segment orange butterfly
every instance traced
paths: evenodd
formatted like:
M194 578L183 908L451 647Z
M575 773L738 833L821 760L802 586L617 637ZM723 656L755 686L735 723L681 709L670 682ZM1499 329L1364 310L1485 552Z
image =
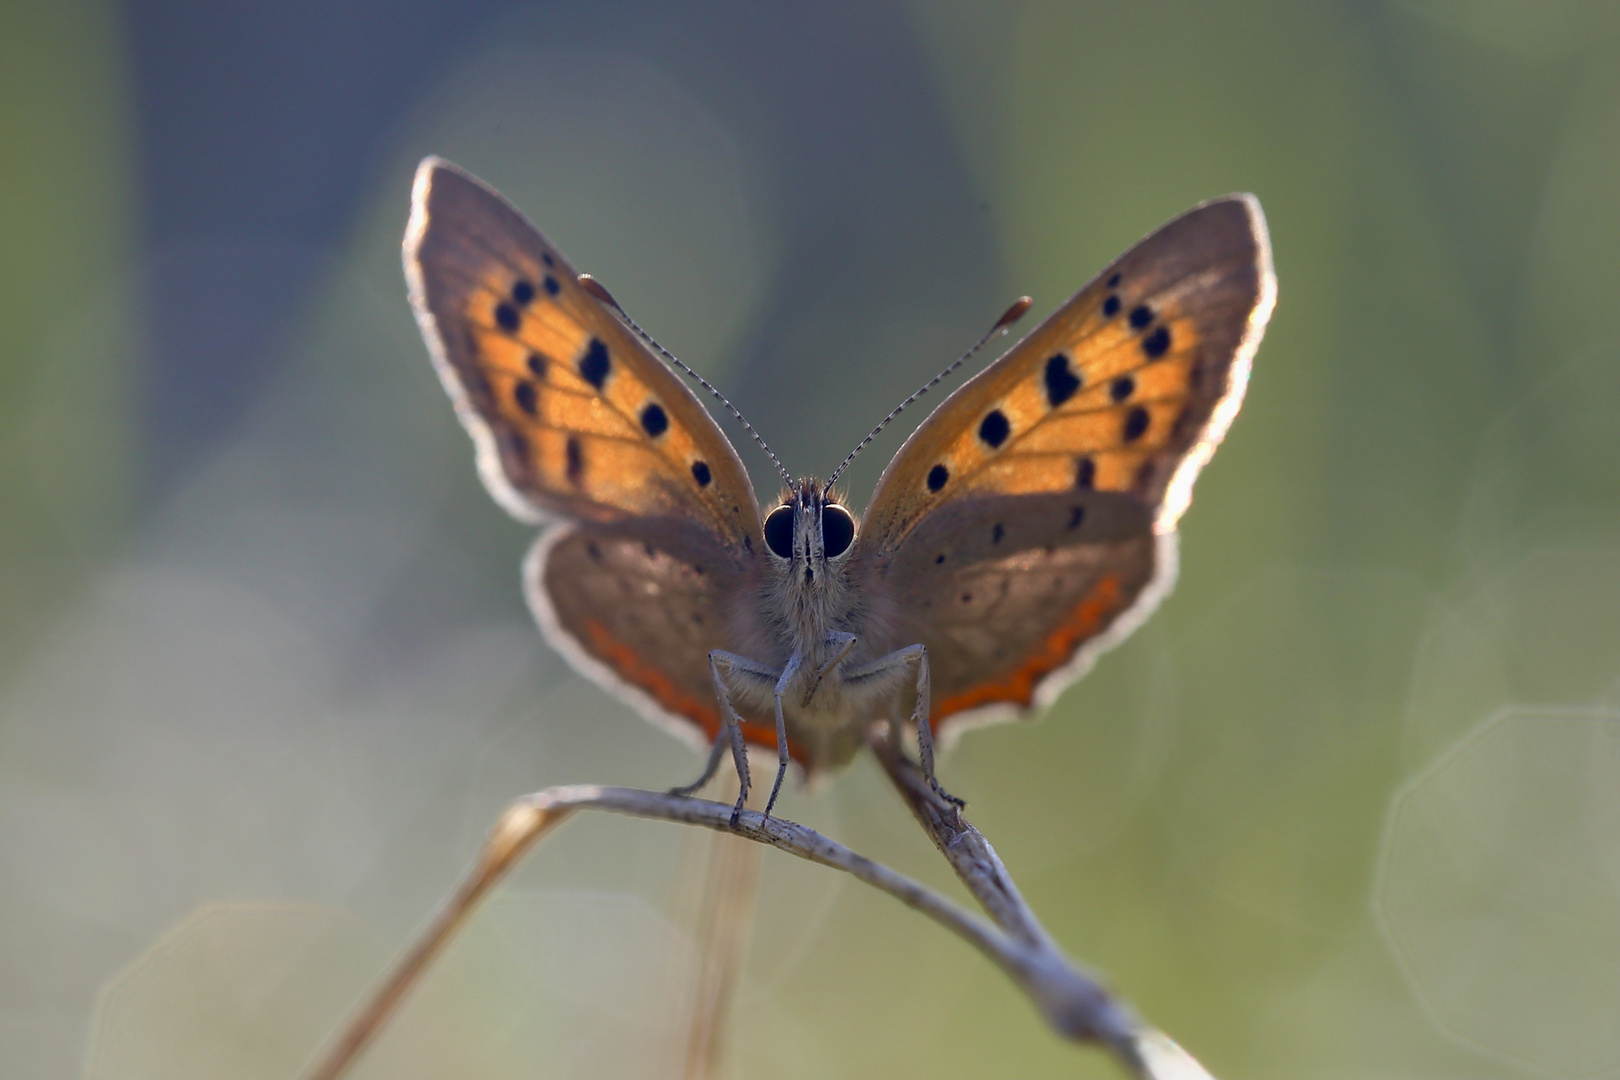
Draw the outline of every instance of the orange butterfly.
M1175 578L1177 525L1195 478L1236 414L1276 293L1265 221L1254 197L1236 194L1200 205L1143 239L992 365L960 387L913 433L881 476L863 523L826 482L793 479L763 517L739 456L692 391L645 343L602 288L574 271L558 251L499 194L449 163L428 157L418 169L403 257L414 309L439 374L476 446L481 476L499 502L522 519L548 523L523 567L528 598L548 641L580 671L658 722L711 748L699 788L731 747L745 800L749 785L745 741L777 748L780 762L767 816L791 757L811 773L848 762L874 722L909 717L934 790L931 730L1044 706L1150 612Z

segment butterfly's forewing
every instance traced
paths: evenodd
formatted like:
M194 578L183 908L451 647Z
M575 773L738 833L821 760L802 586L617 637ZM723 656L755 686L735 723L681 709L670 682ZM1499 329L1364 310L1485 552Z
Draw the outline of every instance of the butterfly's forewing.
M761 527L751 482L735 451L687 386L628 329L584 289L562 255L502 197L476 179L439 159L429 158L418 168L404 255L412 302L437 369L477 447L481 475L500 503L521 518L554 522L536 545L525 568L529 597L549 640L575 667L660 721L692 724L707 738L719 727L705 657L722 625L721 599L733 594L751 559Z
M899 637L930 647L936 721L989 707L1020 709L1048 702L1104 646L1123 637L1162 595L1174 573L1176 521L1187 506L1193 481L1240 406L1251 362L1275 299L1265 222L1253 197L1240 194L1206 203L1169 223L1127 252L1016 346L948 398L909 439L880 479L857 544L871 587L892 599Z
M418 168L404 255L413 306L440 375L477 445L481 473L496 498L514 514L532 520L550 516L601 521L668 515L689 516L705 524L719 541L740 551L760 529L751 483L733 448L686 385L605 307L578 285L576 273L550 243L495 191L448 163L429 157Z

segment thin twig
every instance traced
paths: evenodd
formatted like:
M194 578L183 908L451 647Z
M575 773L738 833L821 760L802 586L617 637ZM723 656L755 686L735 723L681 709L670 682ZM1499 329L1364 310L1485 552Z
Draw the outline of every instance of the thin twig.
M1140 1024L1096 982L1078 973L1031 911L988 840L964 818L959 808L935 796L917 764L908 758L882 728L875 728L868 742L902 799L975 898L1005 933L1048 960L1055 969L1067 969L1073 974L1069 991L1051 1004L1061 1006L1059 1011L1043 1008L1049 1022L1067 1037L1099 1041L1113 1048L1137 1074L1145 1070L1137 1058L1135 1040Z
M565 802L543 801L544 793L516 801L505 810L492 829L476 863L453 894L445 900L394 968L322 1053L306 1076L311 1080L338 1080L392 1017L408 993L486 893L536 841L567 818L574 809Z
M1040 929L986 841L963 822L957 832L977 839L982 848L958 844L963 856L941 847L976 896L1000 895L991 914L1022 929L1005 933L924 886L799 824L746 810L731 831L732 808L716 802L637 789L582 785L551 788L516 800L499 818L476 864L431 920L412 947L307 1074L313 1080L335 1080L343 1075L379 1031L484 894L514 865L533 843L578 809L592 809L729 831L808 860L845 871L928 916L980 950L1020 986L1059 1034L1076 1041L1096 1041L1109 1048L1133 1076L1153 1078L1207 1073L1178 1071L1193 1062L1163 1036L1134 1024L1130 1016L1097 983L1076 970ZM1164 1043L1180 1057L1167 1057ZM1160 1061L1174 1067L1161 1072Z
M1206 1070L1167 1036L1141 1023L1124 1005L1112 999L1100 985L1078 971L1034 915L989 841L963 815L959 807L939 798L920 770L880 725L869 734L868 743L903 800L973 896L1004 932L1041 956L1054 971L1062 971L1063 991L1044 1002L1036 999L1051 1026L1070 1039L1101 1042L1135 1075L1156 1078L1208 1078Z

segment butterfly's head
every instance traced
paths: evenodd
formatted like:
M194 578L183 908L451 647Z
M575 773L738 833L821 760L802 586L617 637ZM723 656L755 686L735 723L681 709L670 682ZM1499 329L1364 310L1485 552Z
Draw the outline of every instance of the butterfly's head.
M818 578L826 579L828 571L842 567L853 550L858 523L852 512L842 504L837 495L825 492L818 480L804 479L783 492L780 504L766 515L764 526L764 536L771 561L781 573L788 573L808 586L814 586Z

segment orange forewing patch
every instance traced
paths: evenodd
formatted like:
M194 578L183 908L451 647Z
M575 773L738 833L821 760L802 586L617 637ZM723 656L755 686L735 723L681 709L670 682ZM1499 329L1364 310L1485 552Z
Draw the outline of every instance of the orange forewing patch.
M496 192L449 164L430 158L418 170L404 254L416 311L437 366L479 448L481 473L500 502L522 516L610 520L654 514L703 520L729 549L740 551L759 529L751 484L734 450L685 383L580 282L577 274L556 249Z
M1264 220L1252 196L1232 196L1208 202L1174 219L1134 246L998 360L958 389L913 433L882 477L869 505L864 548L892 552L925 514L964 493L1065 491L1065 472L1037 459L1067 453L1077 469L1074 486L1129 492L1156 509L1155 528L1171 528L1185 506L1188 486L1237 410L1253 354L1275 298ZM1082 455L1144 454L1133 469L1085 463Z

